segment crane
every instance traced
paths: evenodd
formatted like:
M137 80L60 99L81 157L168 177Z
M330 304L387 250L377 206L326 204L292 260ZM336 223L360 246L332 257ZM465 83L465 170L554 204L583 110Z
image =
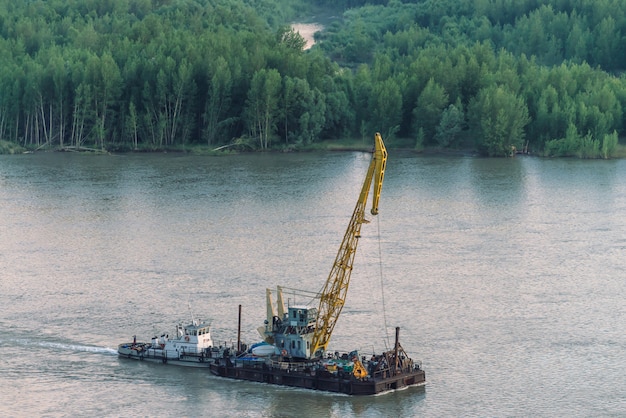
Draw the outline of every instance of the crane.
M319 303L318 308L294 305L285 310L283 299L282 288L278 286L278 307L275 311L271 296L271 291L267 289L267 319L264 326L258 330L268 343L273 344L285 355L297 358L315 358L322 357L327 348L334 328L344 305L349 285L362 224L370 222L365 217L368 196L374 182L371 215L378 215L378 207L386 166L387 152L380 133L376 133L373 155L356 205L329 275L322 290L319 294Z
M380 134L376 132L374 154L369 166L361 191L350 221L332 268L321 294L313 338L311 352L316 356L323 354L327 347L332 333L344 305L354 261L362 224L368 222L365 218L365 210L372 181L374 179L374 186L371 211L372 215L378 215L378 206L386 165L387 153Z

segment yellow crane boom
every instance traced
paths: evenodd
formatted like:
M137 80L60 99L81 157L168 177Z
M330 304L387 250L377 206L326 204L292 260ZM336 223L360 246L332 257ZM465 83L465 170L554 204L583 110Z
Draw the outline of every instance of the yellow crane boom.
M371 215L378 215L378 205L386 166L387 152L380 134L375 133L375 149L356 205L330 273L321 294L315 328L310 351L314 356L319 357L326 351L333 330L344 305L353 266L354 258L360 236L361 225L368 222L365 218L365 211L369 192L372 187L372 179L374 182Z

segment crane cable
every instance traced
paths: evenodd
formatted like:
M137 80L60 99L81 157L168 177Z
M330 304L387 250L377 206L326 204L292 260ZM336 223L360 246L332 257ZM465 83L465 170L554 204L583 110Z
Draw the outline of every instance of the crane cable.
M380 216L381 215L377 216L378 240L379 262L380 275L381 293L383 312L384 326L386 338L386 344L389 345L389 338L387 322L386 313L385 301L384 294L384 279L382 257L381 237L380 230Z

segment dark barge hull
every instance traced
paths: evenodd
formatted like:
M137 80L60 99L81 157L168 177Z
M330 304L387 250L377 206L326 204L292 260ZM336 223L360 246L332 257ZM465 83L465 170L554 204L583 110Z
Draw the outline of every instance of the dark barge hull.
M397 373L393 376L383 377L369 377L362 380L358 380L350 375L346 376L336 375L321 371L312 372L285 370L278 368L271 368L266 365L261 367L249 366L236 366L226 359L220 359L210 365L210 371L215 375L222 377L279 385L347 394L348 395L372 395L425 383L425 371L420 369L414 369Z

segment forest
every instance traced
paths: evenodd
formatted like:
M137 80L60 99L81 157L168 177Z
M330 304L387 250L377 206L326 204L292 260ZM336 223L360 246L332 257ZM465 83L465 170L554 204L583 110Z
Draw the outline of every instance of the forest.
M326 140L347 141L371 137L377 131L394 144L417 150L470 150L489 156L508 156L521 151L546 156L573 156L581 158L610 158L616 156L620 138L624 136L624 111L626 104L626 2L615 0L424 0L420 1L380 0L133 0L0 0L0 151L51 148L97 149L109 151L219 149L258 150L294 150L314 146ZM304 38L290 28L290 22L316 18L325 16L324 29L316 34L316 45L306 50Z

